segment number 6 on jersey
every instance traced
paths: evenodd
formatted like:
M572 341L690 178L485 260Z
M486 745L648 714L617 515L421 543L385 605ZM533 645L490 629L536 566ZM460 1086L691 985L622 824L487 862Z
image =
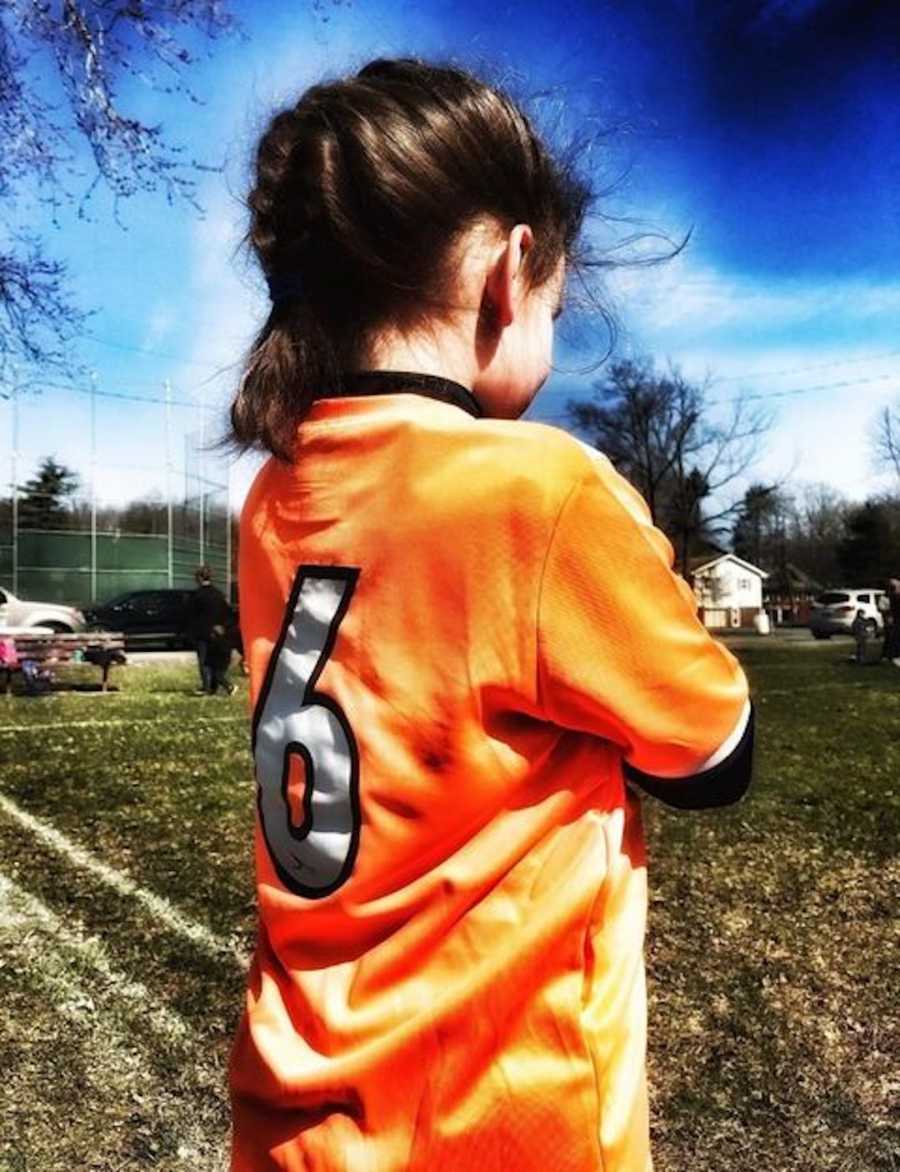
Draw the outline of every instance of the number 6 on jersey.
M357 853L360 826L358 751L346 714L332 698L315 691L315 685L334 647L338 629L348 609L360 571L354 568L327 566L299 566L278 641L273 649L253 721L253 744L261 828L278 877L292 892L314 900L332 893L348 879ZM305 769L302 824L293 822L288 795L288 786L294 757Z

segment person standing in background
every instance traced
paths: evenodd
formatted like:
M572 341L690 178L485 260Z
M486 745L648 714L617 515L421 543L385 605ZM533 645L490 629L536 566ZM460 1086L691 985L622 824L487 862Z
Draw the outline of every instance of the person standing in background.
M887 594L882 594L878 602L878 607L885 630L885 638L882 644L881 657L892 662L895 667L900 667L900 578L887 578Z
M896 578L890 578L888 584L889 622L885 639L885 650L884 657L888 659L896 666L900 667L900 581Z
M886 590L878 593L876 603L882 625L882 644L881 659L890 659L892 654L891 647L894 636L891 618L891 607L890 603L891 591L890 581L888 581Z
M223 594L213 585L210 566L203 564L195 572L197 588L189 598L185 613L185 632L196 648L200 678L200 686L194 694L212 694L215 689L213 681L213 665L209 660L210 644L214 637L214 627L227 628L231 625L231 609Z

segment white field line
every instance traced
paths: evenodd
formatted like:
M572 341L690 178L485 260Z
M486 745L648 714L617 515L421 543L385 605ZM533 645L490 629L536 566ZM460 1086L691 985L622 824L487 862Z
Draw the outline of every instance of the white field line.
M168 722L157 717L145 717L143 718L128 718L93 721L89 720L0 726L0 734L9 734L32 731L42 732L55 729L102 728L145 723L163 725ZM194 723L230 723L245 722L249 726L250 720L248 715L201 716L191 717Z
M72 973L72 965L63 954L67 953L100 977L99 990L108 990L127 1005L128 1011L150 1024L154 1031L169 1043L196 1044L196 1033L179 1014L156 1001L144 984L129 979L114 969L101 942L67 926L41 901L4 875L0 874L0 934L13 930L12 940L27 945L36 928L47 938L37 947L27 947L29 969L38 971L46 984L53 986L61 996L53 1007L69 1016L82 1017L84 1009L93 1009L93 998Z
M143 1115L162 1121L179 1137L178 1149L165 1162L172 1172L195 1172L198 1167L224 1170L227 1163L227 1139L220 1134L217 1109L207 1106L211 1094L220 1099L225 1079L217 1064L190 1061L204 1039L181 1016L153 999L147 988L113 969L100 942L64 925L49 908L5 876L0 875L0 942L7 957L15 957L27 969L28 978L46 999L49 1023L55 1013L74 1025L68 1028L56 1022L56 1034L64 1062L67 1047L77 1045L91 1065L82 1100L72 1103L73 1122L78 1123L91 1111L101 1119L110 1102L132 1101ZM149 1024L163 1051L179 1055L188 1085L179 1079L176 1085L153 1069L144 1045L137 1045L131 1021ZM105 1160L103 1167L124 1168L115 1134L101 1136L95 1159ZM12 1068L7 1080L18 1087L31 1072ZM52 1069L38 1069L36 1078L54 1078ZM37 1024L42 1033L47 1028L40 1019Z
M207 701L212 701L217 705L221 705L226 698L218 693L214 698L198 695L199 682L193 687L173 689L169 691L121 691L114 688L105 693L88 691L66 693L66 699L73 699L77 701L95 701L104 696L109 696L118 704L124 702L138 702L166 704L177 698L183 699L200 707ZM54 699L62 693L50 693Z
M209 698L210 703L190 689L168 692L123 692L112 689L104 693L100 691L70 692L65 693L66 702L71 701L85 706L100 705L107 707L115 707L135 703L141 703L147 705L169 705L175 699L183 699L193 706L202 707L220 706L225 698L221 696ZM42 696L42 703L55 702L63 693L49 693ZM20 698L10 691L3 697L5 702L12 705Z
M52 826L34 817L5 795L0 794L0 809L11 819L26 829L46 846L63 856L75 866L97 878L122 896L135 899L159 922L175 934L189 941L206 953L215 957L226 957L246 971L248 959L239 949L215 936L207 927L187 918L165 898L141 887L126 875L98 859Z

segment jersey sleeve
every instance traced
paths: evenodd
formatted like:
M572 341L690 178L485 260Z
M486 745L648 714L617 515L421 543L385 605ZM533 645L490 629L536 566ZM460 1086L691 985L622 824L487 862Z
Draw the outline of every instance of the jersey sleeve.
M672 569L672 546L652 522L642 497L604 460L594 458L572 487L556 519L543 570L538 607L538 698L545 717L560 726L606 738L622 748L627 778L658 798L674 806L693 808L726 804L740 797L749 785L753 739L753 715L745 676L733 654L713 639L698 619L692 590Z

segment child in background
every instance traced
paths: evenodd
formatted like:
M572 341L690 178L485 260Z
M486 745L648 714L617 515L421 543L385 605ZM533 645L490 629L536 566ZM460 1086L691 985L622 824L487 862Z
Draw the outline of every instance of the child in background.
M12 674L19 666L18 655L14 639L9 636L0 636L0 672L3 676L4 689L9 692Z
M851 626L851 631L856 643L855 660L856 664L864 665L868 660L868 645L870 632L868 620L863 609L858 609Z
M54 678L53 673L38 660L27 658L22 658L19 663L25 690L29 694L38 694L49 690L53 684Z
M258 146L249 238L268 283L272 305L251 351L231 415L234 444L270 453L243 506L240 545L241 624L250 677L258 819L256 853L260 930L231 1067L234 1172L311 1168L322 1172L646 1172L650 1167L645 1080L644 928L647 883L638 802L625 783L688 810L736 801L749 784L753 726L746 681L737 661L699 624L691 591L671 570L672 551L638 495L601 456L555 428L518 420L550 371L553 337L591 192L571 168L554 159L514 101L461 69L383 59L342 80L313 87L274 118Z

